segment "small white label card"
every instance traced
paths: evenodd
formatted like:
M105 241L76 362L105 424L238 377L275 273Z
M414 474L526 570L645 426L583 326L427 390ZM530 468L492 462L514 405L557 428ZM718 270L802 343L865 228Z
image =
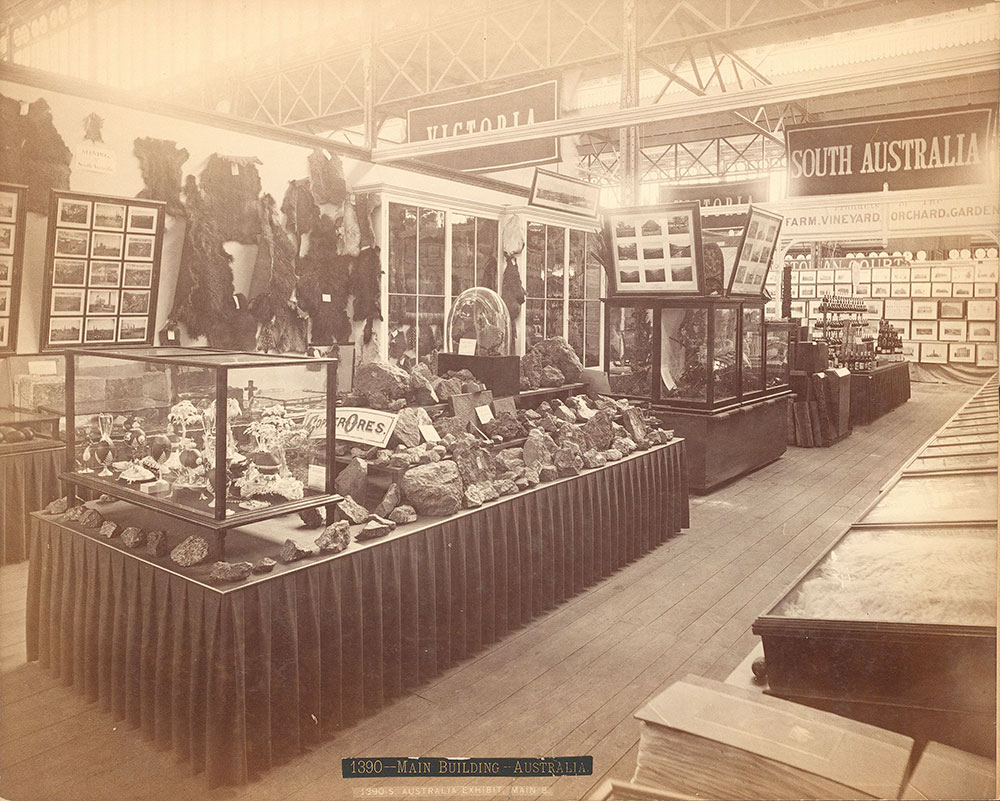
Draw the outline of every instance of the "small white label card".
M476 413L479 420L483 425L494 419L493 411L489 405L485 405L483 406L479 406L475 408Z
M418 426L420 434L427 443L436 443L440 441L440 436L435 427L430 424L422 424Z
M473 338L462 338L459 340L458 351L459 355L475 355L476 351L477 341Z

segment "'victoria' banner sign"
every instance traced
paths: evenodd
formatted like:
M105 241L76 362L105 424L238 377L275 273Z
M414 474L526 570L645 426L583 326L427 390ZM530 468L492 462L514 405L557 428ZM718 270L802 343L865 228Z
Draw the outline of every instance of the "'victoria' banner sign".
M558 87L555 80L513 90L449 103L410 109L407 113L408 141L449 140L457 150L446 155L421 157L425 160L464 171L478 171L552 163L559 158L558 139L553 137L461 150L461 137L469 134L527 126L557 119Z
M989 181L989 168L991 108L987 106L971 106L966 108L873 118L844 122L794 125L786 127L786 150L788 158L788 196L830 195L882 191L884 183L892 191L936 187L981 184Z
M763 179L710 184L675 185L660 184L659 203L679 201L698 201L704 212L711 213L711 208L723 206L757 204L767 202L769 198L769 179Z

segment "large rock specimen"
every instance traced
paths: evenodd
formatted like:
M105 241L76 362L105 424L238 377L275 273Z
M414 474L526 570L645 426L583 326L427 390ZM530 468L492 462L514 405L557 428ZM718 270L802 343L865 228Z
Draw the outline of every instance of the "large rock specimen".
M559 427L554 438L559 447L574 446L582 450L587 450L590 446L580 426L563 422Z
M395 523L377 516L372 516L357 535L356 538L359 542L377 538L384 536L391 532L395 527Z
M313 552L309 549L301 548L294 540L286 539L279 552L279 560L283 563L287 564L312 555Z
M552 365L544 365L542 368L539 383L540 387L551 388L559 387L566 383L564 375L560 370Z
M387 517L398 525L403 525L417 521L418 516L414 508L407 504L401 504L394 509Z
M625 437L616 437L613 441L611 447L620 451L626 456L636 451L637 447L635 443L631 438Z
M648 438L648 429L642 417L640 410L633 405L622 411L622 417L624 426L633 440L637 442Z
M509 412L502 412L489 422L483 426L486 434L491 437L500 436L503 441L507 441L523 437L527 434L523 425L518 421L517 417Z
M421 515L444 516L453 514L461 508L463 498L462 489L462 481L457 464L452 461L441 461L431 464L418 466L410 469L403 476L401 489L408 502Z
M339 513L351 523L356 524L364 523L370 513L368 509L358 503L348 494L338 505Z
M167 556L170 551L166 533L161 530L156 530L149 532L146 536L146 552L152 556L161 557Z
M99 529L105 521L102 514L94 509L89 509L80 516L79 521L80 525L86 528Z
M377 361L371 361L360 364L356 369L354 379L354 392L363 395L370 403L374 400L379 400L379 395L389 401L406 398L410 385L410 376L405 370L389 363Z
M268 557L262 557L253 564L252 571L255 574L270 573L277 564L275 560Z
M346 549L349 545L351 540L350 525L346 520L338 521L327 527L323 532L314 542L322 553L338 553Z
M367 482L368 464L363 458L355 457L336 475L335 486L338 493L345 496L363 497Z
M484 494L479 485L471 484L465 488L464 495L464 508L475 508L481 506L484 502Z
M573 383L578 381L583 368L579 358L564 337L553 337L541 341L532 346L527 353L526 358L536 353L542 367L551 366L557 369L563 376L566 383Z
M612 427L613 417L610 411L600 410L582 426L582 433L586 442L586 449L591 450L603 451L610 448L614 437Z
M68 510L68 498L64 496L51 502L44 508L43 513L50 515L58 515L65 514Z
M137 527L127 527L121 534L122 544L126 547L133 549L137 548L145 542L146 538L145 532Z
M322 507L312 507L298 511L298 514L304 525L308 528L317 528L324 525L324 516Z
M551 436L540 429L536 428L530 430L522 450L522 457L525 465L529 467L551 464L557 447Z
M430 425L432 421L426 410L419 407L406 407L398 412L396 425L393 432L393 437L400 443L407 447L413 447L419 445L422 439L419 429L419 425Z
M583 459L581 454L579 448L572 446L566 446L558 449L554 454L553 463L560 477L566 477L578 475L583 466Z
M190 535L170 552L170 557L174 562L183 567L190 567L199 564L207 559L209 555L209 543L202 537L195 535Z
M490 452L484 450L470 436L468 439L457 441L452 447L452 455L463 484L468 484L492 480L497 474L496 461ZM425 514L418 505L414 504L420 514Z
M253 570L254 565L246 561L236 563L232 563L224 561L216 561L213 566L210 573L210 578L217 581L229 582L233 582L245 580L249 576Z
M541 386L543 365L540 352L530 350L521 358L520 371L520 389L525 390L536 389Z
M607 458L603 452L597 450L592 449L585 451L582 455L583 461L585 468L596 468L601 467L607 464Z
M374 514L383 517L388 517L394 508L400 503L401 497L401 493L398 485L393 482L389 487L380 502L374 510Z
M116 536L120 533L121 527L112 521L105 521L101 526L99 530L100 535L106 538L110 539Z
M415 403L421 405L429 405L438 403L439 399L434 387L436 377L425 363L420 362L414 365L410 374L410 382L409 389Z

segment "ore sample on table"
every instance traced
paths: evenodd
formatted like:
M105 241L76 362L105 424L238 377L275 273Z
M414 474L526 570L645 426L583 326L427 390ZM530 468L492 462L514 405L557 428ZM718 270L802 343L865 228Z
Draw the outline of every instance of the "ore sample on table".
M485 498L482 490L477 484L471 484L465 488L463 502L464 508L475 508L481 506L484 502Z
M508 441L526 436L526 430L517 419L515 415L509 412L502 412L493 419L484 425L484 429L487 435L491 437L501 436L501 441Z
M546 365L542 368L539 380L540 387L553 388L562 386L565 382L564 374L557 368L551 365Z
M65 514L69 509L67 496L64 496L51 502L44 508L43 513L50 515L58 515Z
M353 386L353 391L366 397L369 401L378 400L383 402L406 398L410 387L410 376L405 370L387 362L369 361L359 365L355 371Z
M89 509L80 516L79 521L80 525L86 528L100 528L104 521L103 515L95 509Z
M306 509L300 510L298 514L304 525L308 528L317 528L324 525L325 517L322 507L312 507Z
M582 426L563 422L559 426L554 438L559 447L565 447L570 446L575 447L582 451L588 449L590 445L584 433Z
M387 517L400 502L401 498L401 493L398 485L394 483L389 486L380 502L374 510L374 514L378 515L382 517Z
M417 521L418 516L414 508L407 504L401 504L394 509L387 517L398 525L403 525Z
M607 464L607 458L603 451L599 451L594 449L589 449L582 454L583 462L585 467L590 469L602 467Z
M99 497L97 502L101 504L113 503L116 499L109 495L105 494L101 494Z
M167 556L170 551L169 545L166 533L162 529L149 532L146 536L146 550L151 556L162 557Z
M526 466L530 467L545 464L551 464L557 445L550 435L540 429L536 428L530 430L522 449L522 458Z
M268 557L262 557L255 562L252 567L252 573L257 574L261 574L271 572L277 563L275 560Z
M518 492L518 487L514 481L507 479L501 479L493 482L493 485L499 496L505 496L514 494Z
M426 410L420 406L403 408L398 414L396 424L392 436L400 443L408 447L412 447L421 444L422 438L419 428L422 425L431 425L432 421Z
M631 437L636 441L646 439L648 435L648 429L638 408L630 406L622 412L622 418L624 426Z
M547 482L555 480L559 477L559 472L553 464L542 464L539 469L539 474L540 482Z
M380 518L370 520L363 526L361 530L355 537L359 542L377 538L384 536L391 532L395 524L390 525L390 521L384 521Z
M603 452L608 462L621 460L625 455L619 450L615 448L611 448Z
M626 456L637 450L637 447L634 441L628 437L616 437L613 441L611 447L620 451Z
M174 562L183 567L190 567L199 564L207 559L209 555L209 543L204 538L197 535L190 535L170 552L170 557Z
M137 548L145 542L146 538L145 532L137 527L126 527L121 534L121 540L123 545L131 549Z
M368 463L362 458L354 457L336 476L335 483L336 491L342 495L358 497L362 497L366 488L368 475Z
M358 503L349 495L339 502L338 507L339 514L344 518L354 524L358 524L363 523L370 513L368 509Z
M414 467L404 474L401 487L405 499L421 515L448 516L458 511L462 502L462 479L455 461L441 461L436 463Z
M350 523L344 519L327 526L320 536L314 542L321 552L328 553L338 553L346 549L351 542Z
M116 523L112 521L104 521L100 527L99 532L101 536L110 539L118 535L122 528Z
M217 581L229 582L233 582L245 580L251 573L254 567L252 563L246 561L234 563L223 561L216 561L213 566L210 573L210 578Z
M582 426L581 431L586 442L588 450L592 449L600 451L606 450L611 447L614 436L613 431L613 417L611 412L607 410L600 410Z
M286 539L279 552L279 560L283 563L287 564L312 555L313 552L309 549L301 548L294 540Z
M540 473L538 465L526 467L523 476L524 480L526 480L529 486L536 486L540 481Z
M84 503L70 508L66 512L66 519L69 521L79 521L85 513L91 510Z

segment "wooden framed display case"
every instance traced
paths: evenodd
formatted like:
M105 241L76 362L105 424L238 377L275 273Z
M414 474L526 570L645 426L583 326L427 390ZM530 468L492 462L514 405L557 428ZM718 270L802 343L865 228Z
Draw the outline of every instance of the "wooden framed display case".
M335 440L336 359L275 356L197 348L125 347L113 350L70 349L66 353L66 481L220 532L220 546L225 530L306 508L336 504L333 472L317 468L333 462ZM272 388L285 400L280 404L265 399Z
M701 493L779 458L785 451L788 389L788 357L769 359L770 342L778 352L779 337L784 337L783 353L787 354L789 332L772 327L769 341L763 310L765 298L743 298L655 296L633 297L616 296L606 299L605 367L612 395L649 401L663 425L689 441L690 488Z
M50 447L61 442L59 438L59 416L54 414L40 413L13 407L0 408L0 454Z

